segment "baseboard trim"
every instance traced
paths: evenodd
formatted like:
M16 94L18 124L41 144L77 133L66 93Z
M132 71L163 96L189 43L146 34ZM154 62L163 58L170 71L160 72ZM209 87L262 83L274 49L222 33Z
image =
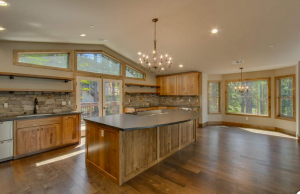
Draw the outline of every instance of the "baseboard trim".
M275 127L275 131L289 135L296 136L296 132L295 132L281 128Z
M239 127L252 128L264 130L271 131L275 131L275 127L265 126L260 125L246 124L242 123L228 122L224 121L223 120L222 125L225 125Z

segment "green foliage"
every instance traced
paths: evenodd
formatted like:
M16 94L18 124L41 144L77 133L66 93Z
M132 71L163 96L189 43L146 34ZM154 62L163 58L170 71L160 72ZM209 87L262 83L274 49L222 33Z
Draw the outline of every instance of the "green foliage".
M247 114L264 115L268 115L268 81L266 80L255 80L257 81L237 82L228 82L227 86L227 105L228 105L227 109L229 113L243 113ZM234 87L238 88L241 84L244 88L249 87L249 91L247 92L241 93L237 90L236 92Z
M49 53L46 53L42 54L19 54L19 62L24 63L32 64L37 65L54 67L63 68L68 68L69 64L69 55L66 53L61 54Z
M279 93L280 107L280 116L289 117L293 117L293 78L289 77L291 78L287 78L279 79L279 85L280 89Z
M126 77L139 78L143 79L144 78L144 74L143 74L140 72L139 72L136 70L128 66L126 66Z

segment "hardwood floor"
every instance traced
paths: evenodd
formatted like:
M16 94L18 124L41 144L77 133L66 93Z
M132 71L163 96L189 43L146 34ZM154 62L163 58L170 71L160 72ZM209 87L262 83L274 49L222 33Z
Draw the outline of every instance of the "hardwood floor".
M197 129L197 141L172 155L146 171L119 187L90 167L85 165L84 140L81 145L76 145L29 157L9 162L0 163L0 194L13 193L71 193L75 194L88 193L122 193L126 194L133 193L141 193L145 194L156 193L179 193L183 194L200 193L294 193L300 192L300 142L291 137L279 137L256 133L265 131L255 130L251 132L233 127L211 126Z

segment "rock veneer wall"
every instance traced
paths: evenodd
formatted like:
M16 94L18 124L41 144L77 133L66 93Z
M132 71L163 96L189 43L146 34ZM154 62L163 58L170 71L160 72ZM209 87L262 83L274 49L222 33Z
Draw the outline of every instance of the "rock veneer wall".
M70 93L66 94L67 93L51 92L0 92L0 116L14 116L26 114L33 114L34 106L34 99L38 98L37 113L55 113L73 111L74 109L74 94ZM8 108L4 108L4 103L8 103ZM66 105L62 105L62 101L66 101Z
M200 104L200 96L161 96L145 94L133 94L129 95L125 95L125 99L124 106L127 107L131 107L129 106L136 107L157 106L159 105L168 106L199 106Z

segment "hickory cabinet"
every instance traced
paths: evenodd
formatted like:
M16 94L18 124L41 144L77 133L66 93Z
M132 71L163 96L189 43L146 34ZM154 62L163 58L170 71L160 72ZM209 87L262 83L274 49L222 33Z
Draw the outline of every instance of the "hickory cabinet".
M66 145L79 142L80 141L79 120L80 115L75 115L59 116L44 118L15 121L14 134L14 158L18 158L29 155L34 154Z
M156 79L157 85L161 86L157 90L157 92L160 92L160 95L183 95L181 96L188 95L200 95L200 85L201 73L197 72L191 72L187 73L183 73L174 75L158 76Z

